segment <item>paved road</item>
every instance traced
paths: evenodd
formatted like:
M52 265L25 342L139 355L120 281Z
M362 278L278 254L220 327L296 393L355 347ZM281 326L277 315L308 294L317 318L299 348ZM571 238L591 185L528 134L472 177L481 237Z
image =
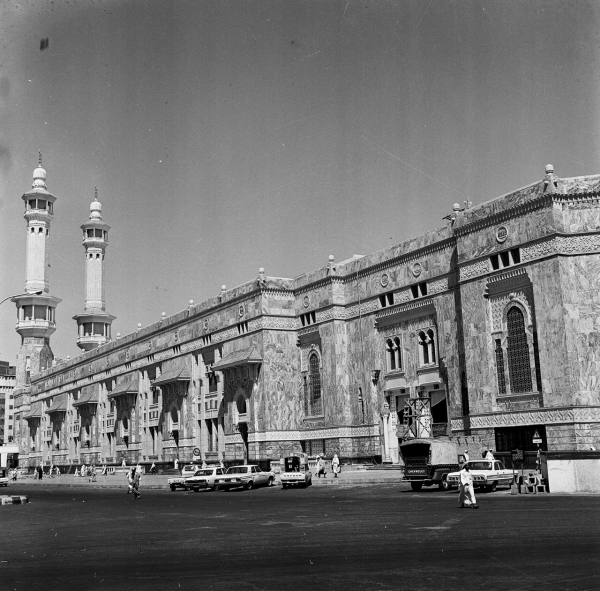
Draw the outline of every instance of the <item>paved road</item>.
M412 590L494 589L562 591L600 589L600 498L596 496L509 496L505 491L479 495L481 510L456 509L456 494L431 490L415 494L403 485L381 485L372 487L312 487L306 490L257 489L252 491L190 493L148 489L137 502L121 490L48 487L10 487L10 494L29 493L31 505L0 507L0 586L3 591L45 589L78 590L266 590Z

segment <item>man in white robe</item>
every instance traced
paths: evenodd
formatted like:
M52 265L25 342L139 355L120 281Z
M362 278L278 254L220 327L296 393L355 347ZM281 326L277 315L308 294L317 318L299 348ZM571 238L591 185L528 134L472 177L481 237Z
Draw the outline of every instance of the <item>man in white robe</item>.
M470 507L475 509L479 508L476 502L474 491L472 474L470 472L470 468L468 463L465 463L460 472L459 496L458 505L461 508Z

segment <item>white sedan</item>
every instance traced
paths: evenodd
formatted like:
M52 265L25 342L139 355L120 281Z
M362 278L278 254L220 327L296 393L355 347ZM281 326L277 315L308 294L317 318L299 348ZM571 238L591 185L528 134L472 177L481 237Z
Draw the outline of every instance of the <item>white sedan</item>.
M498 485L505 485L510 487L514 478L514 473L512 469L505 468L502 462L497 460L476 460L468 462L469 468L472 475L474 488L482 488L491 492L495 491ZM448 474L447 478L447 482L450 487L457 487L460 483L460 472L453 472Z
M259 485L273 486L275 479L275 474L271 471L263 471L256 465L231 466L222 477L216 479L216 487L226 489L238 487L243 487L248 490Z
M224 475L226 471L220 467L215 466L213 467L202 468L195 471L193 476L189 477L184 480L183 485L186 490L192 490L197 493L202 488L210 488L213 490L217 490L216 479Z

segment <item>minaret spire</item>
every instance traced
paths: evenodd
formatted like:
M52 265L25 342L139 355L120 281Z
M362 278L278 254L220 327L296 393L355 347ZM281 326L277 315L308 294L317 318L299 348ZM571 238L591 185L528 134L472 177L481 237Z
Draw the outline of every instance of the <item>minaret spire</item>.
M104 262L106 249L108 245L108 232L111 227L104 223L101 214L102 206L98 199L98 188L94 187L94 200L91 204L89 220L81 226L83 233L83 245L85 249L86 273L86 297L84 307L84 312L73 317L78 323L78 346L86 351L97 347L111 340L111 324L116 317L106 313L105 309Z
M42 166L42 155L39 151L39 164L33 173L32 189L22 196L25 203L24 217L27 223L27 241L25 294L11 298L17 307L18 315L16 330L23 340L17 358L16 388L22 388L28 385L30 376L51 366L53 358L49 340L56 329L55 316L56 305L62 300L49 295L49 243L50 225L53 218L53 207L57 197L48 192L46 184L46 171Z

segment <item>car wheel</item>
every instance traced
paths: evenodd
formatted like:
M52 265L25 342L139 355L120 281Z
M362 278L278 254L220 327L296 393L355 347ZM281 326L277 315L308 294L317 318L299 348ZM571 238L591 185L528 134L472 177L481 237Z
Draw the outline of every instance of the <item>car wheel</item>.
M495 492L497 488L497 481L493 481L490 486L489 484L486 488L486 490L489 492Z
M269 477L267 484L267 486L272 487L274 484L274 479L273 477Z
M176 487L172 485L171 484L170 489L171 491L175 491Z
M423 486L423 483L421 482L411 482L411 489L416 492L421 491Z
M214 484L212 487L213 492L214 491L218 491L219 490L219 486L218 484Z
M251 480L245 485L246 490L251 490L253 488L253 484L254 484L252 480Z
M287 484L282 484L282 488L285 490L287 490L288 487Z
M439 489L444 491L448 491L450 488L450 486L448 482L447 483L447 478L445 474L444 476L443 474L442 479L439 484Z

